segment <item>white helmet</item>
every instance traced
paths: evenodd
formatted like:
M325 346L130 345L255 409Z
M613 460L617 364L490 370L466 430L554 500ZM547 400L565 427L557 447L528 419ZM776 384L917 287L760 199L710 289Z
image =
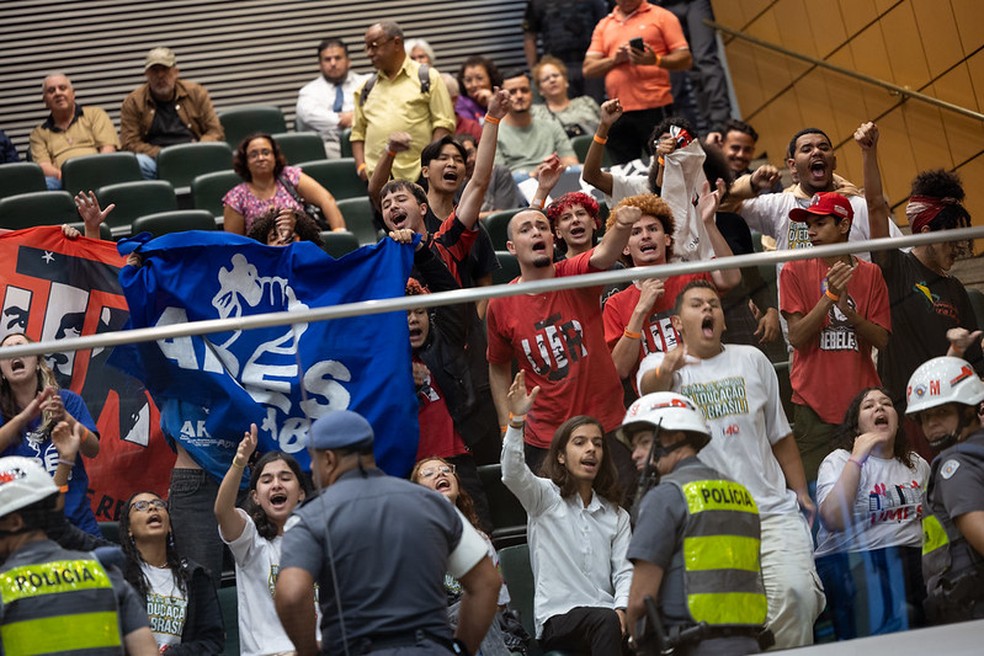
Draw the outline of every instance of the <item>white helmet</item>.
M710 430L702 412L688 397L672 392L658 392L645 395L633 402L627 411L623 424L617 430L617 437L631 447L631 435L639 430L653 429L659 426L662 430L677 431L686 431L695 435L704 437L693 444L698 450L704 447L711 439Z
M924 410L949 403L957 403L976 407L984 398L984 384L970 364L964 360L956 357L943 356L928 360L918 367L909 379L906 392L906 414L912 415Z
M59 492L53 480L37 462L29 458L18 456L0 457L0 518L23 508Z

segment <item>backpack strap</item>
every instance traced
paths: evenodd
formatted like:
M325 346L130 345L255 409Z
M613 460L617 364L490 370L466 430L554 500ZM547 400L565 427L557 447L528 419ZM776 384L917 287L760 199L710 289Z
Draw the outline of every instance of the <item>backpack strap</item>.
M421 64L418 70L419 80L421 88L421 93L425 95L429 93L431 84L429 74L429 65L425 64ZM359 105L364 104L374 86L378 79L378 72L374 72L365 83L359 98Z

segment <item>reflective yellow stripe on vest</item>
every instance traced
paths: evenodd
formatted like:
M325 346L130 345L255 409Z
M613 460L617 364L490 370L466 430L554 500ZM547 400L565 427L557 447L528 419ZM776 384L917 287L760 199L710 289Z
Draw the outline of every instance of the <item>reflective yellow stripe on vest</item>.
M762 594L750 593L706 593L688 595L688 605L692 616L698 621L704 621L711 625L760 625L764 623L767 616L768 606L767 598Z
M23 656L58 653L78 650L117 647L121 646L117 613L113 612L99 612L77 614L22 621L0 627L0 633L6 656Z
M708 536L704 537L687 537L684 541L684 565L688 571L700 571L726 569L735 569L756 572L760 571L760 540L748 537L732 536Z
M923 542L922 555L924 556L950 543L945 530L939 520L935 515L930 514L925 516L922 521L923 535Z
M70 613L10 621L0 626L0 636L6 656L25 656L31 654L57 653L82 649L117 648L121 646L117 613L113 611L93 611L91 607ZM51 605L58 597L51 597L50 603L43 598L52 595L79 593L96 590L109 590L108 595L113 595L111 580L100 564L93 560L63 560L21 566L0 573L0 597L5 608L13 609L27 603Z
M687 503L689 512L693 515L708 510L724 510L742 512L758 513L757 506L751 495L743 485L732 481L718 480L707 480L688 483L681 486Z

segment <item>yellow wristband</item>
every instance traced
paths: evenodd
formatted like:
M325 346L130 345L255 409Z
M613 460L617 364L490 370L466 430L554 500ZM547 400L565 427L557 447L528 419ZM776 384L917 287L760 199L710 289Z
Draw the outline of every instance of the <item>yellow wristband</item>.
M824 293L831 301L835 302L835 303L839 301L840 297L839 295L832 293L828 288Z
M360 163L357 168L357 173L361 173L367 169L367 164L364 162Z
M245 466L245 464L240 462L235 457L232 462L232 465L238 468L243 469Z
M626 328L623 333L624 337L631 339L641 339L643 333L639 332L635 332L631 331Z
M664 156L660 155L657 160L659 165L662 166L666 165L665 164Z
M493 125L499 125L501 119L492 116L487 113L484 118L484 121Z
M609 138L605 137L601 137L596 134L593 137L593 141L598 144L603 145L607 144Z
M662 56L658 54L656 54L656 65L657 67L661 67Z

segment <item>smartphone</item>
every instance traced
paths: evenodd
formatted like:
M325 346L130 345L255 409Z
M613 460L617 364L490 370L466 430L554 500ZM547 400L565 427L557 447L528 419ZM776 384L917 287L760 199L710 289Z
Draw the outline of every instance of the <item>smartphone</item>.
M640 51L644 51L645 48L643 40L641 37L630 39L629 43L630 47L634 50Z

